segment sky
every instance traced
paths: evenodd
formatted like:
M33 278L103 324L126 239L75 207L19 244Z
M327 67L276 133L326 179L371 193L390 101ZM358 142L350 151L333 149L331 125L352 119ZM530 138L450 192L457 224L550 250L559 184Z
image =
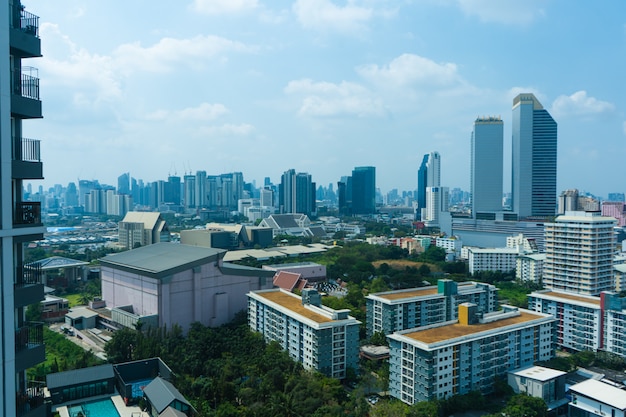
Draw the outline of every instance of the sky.
M265 176L279 184L281 174L288 169L309 173L318 185L334 184L357 166L376 166L377 186L383 191L416 189L418 166L426 153L437 150L441 155L441 185L470 189L470 140L473 122L478 116L501 116L504 123L505 192L510 188L511 101L519 93L533 93L558 123L558 191L574 188L601 196L626 190L620 171L626 157L626 1L604 0L601 6L584 1L560 0L503 1L499 0L108 0L23 0L27 11L39 15L43 57L24 62L39 69L44 119L24 122L24 136L41 140L45 180L32 184L46 187L84 179L115 185L122 172L149 182L203 170L212 175L242 171L245 181L262 185Z

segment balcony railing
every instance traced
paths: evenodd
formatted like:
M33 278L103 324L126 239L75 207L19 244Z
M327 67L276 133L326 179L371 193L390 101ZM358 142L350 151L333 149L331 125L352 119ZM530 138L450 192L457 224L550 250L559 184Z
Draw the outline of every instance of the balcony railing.
M16 353L34 347L39 346L44 344L43 336L43 323L37 322L30 322L15 331L15 337Z
M41 162L40 151L40 140L35 139L23 138L14 138L13 143L19 143L19 145L14 147L13 152L13 159L18 161L37 162Z
M20 69L13 69L13 94L27 98L36 100L40 100L39 91L39 85L38 70L32 67L23 67Z
M38 37L39 17L35 15L24 10L24 6L18 3L12 7L12 15L11 24L13 28L18 29L26 33L31 34Z
M35 381L29 381L25 392L16 392L16 416L19 417L26 414L35 409L44 405L44 383Z
M41 224L41 202L20 202L16 204L14 220L14 225L34 225Z
M16 272L15 285L19 287L27 285L41 284L43 275L42 268L40 264L26 264L16 268Z

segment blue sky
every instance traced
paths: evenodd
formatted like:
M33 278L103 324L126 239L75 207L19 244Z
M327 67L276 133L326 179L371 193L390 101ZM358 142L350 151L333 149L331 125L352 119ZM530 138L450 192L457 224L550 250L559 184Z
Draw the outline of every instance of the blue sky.
M601 195L626 191L620 172L626 153L625 75L626 71L626 1L608 0L599 5L581 1L401 0L203 0L175 1L25 0L26 10L39 16L43 57L25 63L39 68L44 119L25 123L25 136L42 140L45 186L88 178L115 185L117 176L124 172L148 182L205 169L210 175L241 170L246 181L261 184L266 175L276 182L287 168L310 173L318 184L334 183L357 166L377 166L377 185L384 193L392 188L416 189L416 172L424 153L439 151L442 158L442 185L469 190L469 158L471 126L477 116L502 115L505 128L505 185L508 181L512 98L520 92L533 92L558 123L558 189L575 188Z

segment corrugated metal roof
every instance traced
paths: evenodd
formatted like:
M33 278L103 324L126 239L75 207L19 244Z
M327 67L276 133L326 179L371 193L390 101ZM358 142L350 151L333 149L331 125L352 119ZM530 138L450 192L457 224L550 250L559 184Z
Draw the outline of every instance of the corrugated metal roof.
M128 270L157 278L217 260L223 257L226 251L222 249L210 248L172 243L158 243L119 253L108 255L104 258L100 259L101 264L109 267Z
M182 403L191 406L189 402L185 398L172 384L160 377L157 377L144 388L144 394L157 411L159 413L163 412L175 399Z
M46 385L50 390L62 387L78 385L91 382L107 380L114 377L113 364L107 364L86 368L55 373L46 375Z

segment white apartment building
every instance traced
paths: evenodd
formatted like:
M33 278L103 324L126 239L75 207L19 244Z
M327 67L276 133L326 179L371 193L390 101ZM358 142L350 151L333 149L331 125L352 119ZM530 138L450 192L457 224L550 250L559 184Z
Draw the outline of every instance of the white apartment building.
M422 220L426 220L427 224L439 225L440 213L449 211L449 187L434 186L432 187L426 187L426 208L422 212Z
M555 320L552 316L506 306L500 311L477 316L476 306L467 302L459 306L459 320L434 325L421 329L412 329L387 335L390 345L390 378L389 387L390 395L410 405L420 401L447 398L472 391L492 392L495 377L506 377L507 372L531 365L536 361L548 360L554 356L553 328Z
M574 385L569 388L571 399L569 403L569 411L568 415L572 417L594 417L598 416L609 417L626 417L626 395L625 391L600 381L590 379Z
M538 253L532 253L530 254L520 255L516 261L516 280L520 281L537 283L541 282L543 274L543 267L546 257L545 253L542 254Z
M461 253L462 244L462 240L454 237L449 238L437 237L435 240L435 245L444 249L450 253L454 253L459 257Z
M302 297L280 289L257 291L248 293L248 318L250 329L262 333L266 341L277 341L293 359L303 364L304 368L317 370L327 376L341 379L345 378L347 368L356 369L358 365L359 345L359 321L349 315L349 310L334 310L321 305L321 296L316 290L306 289L302 291Z
M506 238L506 247L513 248L519 248L520 252L531 253L538 252L538 246L536 240L532 238L527 237L522 234L519 234L514 236L510 236Z
M528 297L529 309L535 311L554 315L558 321L556 337L558 346L562 348L577 351L588 350L593 351L602 350L626 357L626 298L620 298L616 293L603 292L599 297L556 291L544 290L531 293Z
M517 248L482 248L468 247L467 250L469 273L473 274L477 272L488 271L496 271L507 272L515 270L517 258L520 254L520 250Z
M486 313L495 311L497 307L497 288L490 284L474 282L459 283L446 279L438 280L438 285L425 287L376 293L366 296L367 326L367 334L371 337L374 333L381 332L388 334L398 331L426 326L457 319L459 305L468 302L476 304L480 312Z
M611 291L615 290L613 270L613 258L615 250L615 241L614 228L617 221L611 217L605 217L596 212L566 212L564 216L558 216L554 222L545 224L545 245L546 259L544 265L544 272L543 283L546 288L562 291L575 292L588 295L598 295L603 291Z

